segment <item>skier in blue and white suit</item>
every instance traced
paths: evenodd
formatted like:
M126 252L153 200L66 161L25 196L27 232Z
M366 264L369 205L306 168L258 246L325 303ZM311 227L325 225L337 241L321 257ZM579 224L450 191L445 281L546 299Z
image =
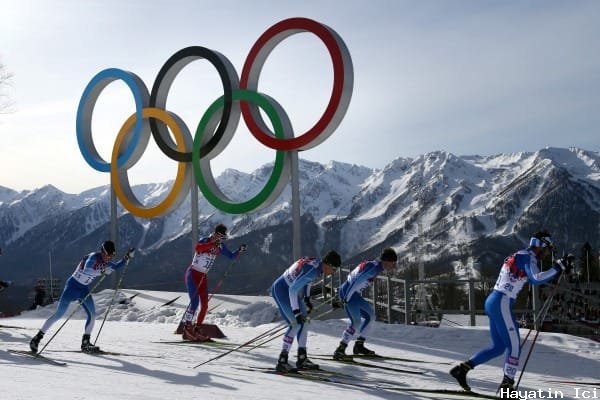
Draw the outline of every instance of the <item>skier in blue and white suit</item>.
M518 326L512 308L518 294L528 280L531 284L537 285L545 283L557 277L564 271L568 274L572 268L572 259L567 257L555 262L553 266L548 270L541 272L538 266L538 262L551 254L553 243L549 232L543 231L535 234L530 240L529 247L513 254L505 259L493 291L487 298L485 304L485 310L489 319L490 333L492 342L490 346L474 354L469 360L454 367L450 373L466 391L471 389L466 381L466 373L477 366L505 353L504 377L499 389L513 390L514 380L518 367L520 354L520 339Z
M339 360L346 360L352 358L345 354L346 347L358 328L359 335L353 348L353 354L375 355L374 351L367 349L364 345L368 332L372 326L371 322L375 320L374 311L372 307L361 295L363 289L372 284L378 275L384 271L390 272L395 269L397 261L397 253L391 248L386 248L382 252L379 258L369 261L364 261L351 271L345 283L341 285L338 291L339 298L334 298L332 305L335 309L343 306L350 320L349 326L343 332L340 344L333 354L333 358Z
M296 365L297 369L318 369L318 365L313 363L307 357L307 352L306 348L308 331L305 322L313 307L310 298L310 285L315 278L324 274L328 276L332 274L334 269L339 268L341 264L341 258L337 252L331 250L321 259L305 257L298 260L287 269L273 284L271 288L271 293L277 304L281 314L289 326L283 337L283 344L276 368L280 372L288 372L294 368L288 364L288 353L296 336L298 340L298 353Z
M37 353L39 344L44 335L52 325L60 319L67 310L70 303L76 300L80 300L82 308L85 310L87 316L84 334L82 339L81 350L85 352L98 352L99 348L90 344L90 336L94 326L95 318L95 307L94 302L89 290L89 286L98 276L111 274L114 270L121 268L127 264L133 255L134 249L130 249L127 253L120 261L116 262L111 261L115 253L115 244L111 241L105 241L101 246L100 251L91 253L85 256L81 259L71 277L67 280L55 313L47 319L38 333L34 336L30 342L30 348L32 352Z

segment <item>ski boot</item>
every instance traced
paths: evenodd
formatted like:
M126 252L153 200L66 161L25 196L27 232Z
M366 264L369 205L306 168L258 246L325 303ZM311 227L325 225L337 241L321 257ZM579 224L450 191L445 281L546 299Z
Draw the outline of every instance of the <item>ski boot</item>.
M205 342L212 341L211 339L203 335L196 330L196 326L193 324L189 323L184 326L182 336L183 340L195 342Z
M497 393L499 393L500 397L505 398L512 398L511 394L515 392L517 392L516 391L514 387L514 379L511 378L505 375L503 378L503 380L498 388Z
M41 330L31 339L30 344L30 348L32 352L33 353L37 354L39 344L44 335L44 334Z
M352 361L352 356L346 355L345 351L347 347L347 344L343 342L340 342L339 346L338 346L333 354L333 358L334 360L343 361Z
M307 357L307 352L306 348L298 348L297 360L296 365L297 369L302 370L300 369L311 370L317 370L319 369L319 365L314 363L309 359Z
M365 338L363 337L359 337L356 341L353 348L353 354L358 355L362 355L373 356L376 354L375 351L369 349L364 346Z
M462 388L467 391L472 391L466 380L466 375L473 367L469 361L461 363L450 370L449 372L452 377L454 377Z
M282 351L279 356L277 365L276 366L276 371L284 374L286 373L293 372L297 370L293 366L288 363L288 352L284 351Z
M81 349L82 352L87 353L93 354L94 353L100 353L100 349L99 347L92 344L91 345L90 338L90 334L84 334L82 338Z

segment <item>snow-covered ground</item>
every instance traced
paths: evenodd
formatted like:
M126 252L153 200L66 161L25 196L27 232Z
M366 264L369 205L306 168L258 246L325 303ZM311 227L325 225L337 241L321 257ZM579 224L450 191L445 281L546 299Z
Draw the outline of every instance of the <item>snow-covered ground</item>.
M281 343L279 338L250 352L237 351L200 367L194 366L227 350L215 347L158 343L181 339L173 333L188 301L185 293L144 291L128 302L135 291L125 290L118 296L97 343L104 350L130 354L134 356L94 356L64 350L79 350L85 315L79 310L53 340L43 354L69 364L65 368L10 353L8 349L28 349L28 342L53 310L53 305L9 319L0 319L0 325L16 325L27 329L0 328L0 393L2 399L62 399L125 399L138 400L215 399L258 400L271 399L414 399L459 398L447 395L418 393L351 386L330 382L302 380L295 378L238 369L252 366L271 367L275 365ZM354 383L377 380L400 388L459 389L448 373L451 364L461 361L489 342L486 327L464 327L443 325L437 328L376 323L367 345L381 354L426 362L388 361L381 364L400 369L425 371L422 375L342 364L326 360L318 360L322 367L354 376ZM561 391L565 398L600 398L600 387L548 382L560 380L585 382L600 381L600 343L564 334L541 333L519 389L533 391L548 396L548 390ZM231 296L217 295L211 301L213 309L205 322L217 324L227 336L228 341L242 343L280 324L276 307L269 297ZM309 355L332 354L347 320L330 319L311 322L308 347ZM493 394L501 377L501 360L497 359L494 363L477 367L469 376L472 387L480 392ZM98 317L92 339L96 336L102 320L102 315L114 294L108 290L95 295ZM62 320L49 331L42 343L47 341L61 324ZM161 305L178 297L177 301L167 306ZM291 361L295 361L295 344L292 353Z

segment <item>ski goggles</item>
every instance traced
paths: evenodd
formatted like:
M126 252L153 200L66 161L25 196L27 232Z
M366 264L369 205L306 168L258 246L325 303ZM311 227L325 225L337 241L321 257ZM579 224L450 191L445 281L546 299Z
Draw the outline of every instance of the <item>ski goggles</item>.
M533 237L530 240L530 244L529 242L530 247L546 247L552 249L554 246L554 244L551 237L545 237L541 238Z

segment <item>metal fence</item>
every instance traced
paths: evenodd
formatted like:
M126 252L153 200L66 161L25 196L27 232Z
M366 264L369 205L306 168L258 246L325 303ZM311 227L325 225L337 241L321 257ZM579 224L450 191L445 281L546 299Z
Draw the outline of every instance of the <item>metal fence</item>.
M379 275L370 286L363 291L363 297L373 305L377 320L389 323L418 324L440 323L444 315L453 315L459 314L468 316L470 326L476 326L476 316L486 314L483 308L485 298L493 288L495 280L453 279L408 280ZM523 295L529 297L523 306L514 310L517 315L529 315L529 320L538 321L537 317L542 306L542 302L538 286L532 286L532 293L530 297L525 289ZM321 290L324 300L330 298L345 280L352 269L341 267L332 276L324 278L321 284ZM587 296L589 301L596 305L600 305L600 299ZM562 288L558 291L574 293L569 288ZM431 296L437 296L437 301L432 301ZM445 291L447 296L439 298ZM422 296L429 296L424 300ZM581 294L577 295L587 297Z

